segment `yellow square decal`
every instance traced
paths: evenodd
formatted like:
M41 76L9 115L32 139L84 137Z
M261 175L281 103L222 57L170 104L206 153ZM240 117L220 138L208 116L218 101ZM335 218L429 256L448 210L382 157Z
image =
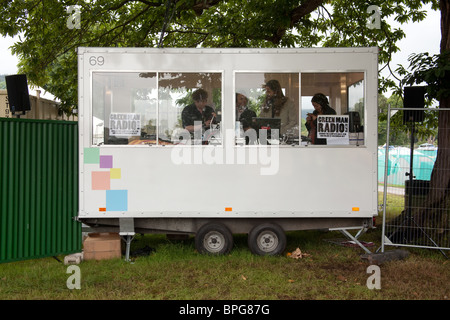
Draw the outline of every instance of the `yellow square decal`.
M120 179L121 177L121 169L119 168L111 168L110 171L110 178L113 179Z

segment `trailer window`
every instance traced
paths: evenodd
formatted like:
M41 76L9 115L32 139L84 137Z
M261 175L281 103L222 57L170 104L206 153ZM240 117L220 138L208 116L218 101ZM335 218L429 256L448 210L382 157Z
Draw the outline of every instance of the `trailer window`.
M222 77L221 73L199 73L163 72L158 75L159 96L159 118L158 131L160 141L170 144L192 144L196 143L209 144L221 144L221 133L220 129L222 110ZM197 111L203 107L203 112Z
M92 128L93 144L132 145L148 144L153 145L164 145L194 143L194 136L208 142L212 141L216 144L221 144L220 133L221 111L221 73L137 72L94 72L92 78L93 91L92 100ZM205 106L204 111L196 119L197 113L194 99L200 97ZM198 127L198 136L190 127L198 119L202 125Z
M267 136L271 144L299 144L299 73L274 73L252 72L236 72L235 77L235 122L236 144L240 145L245 144L265 144L265 136Z
M108 72L94 72L92 78L93 91L92 102L92 108L93 144L97 145L104 144L129 144L140 143L144 141L149 144L156 144L157 94L157 83L156 73L120 72L122 73Z
M364 145L364 115L365 111L364 80L364 72L339 72L335 73L301 73L301 130L302 144L327 145Z

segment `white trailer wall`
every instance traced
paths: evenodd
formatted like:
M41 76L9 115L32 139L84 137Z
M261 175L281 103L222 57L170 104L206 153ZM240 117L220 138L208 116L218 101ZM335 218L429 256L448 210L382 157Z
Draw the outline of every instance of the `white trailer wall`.
M377 214L377 48L315 49L155 49L133 48L79 48L80 207L79 214L80 218L212 217L263 217L352 218L371 217ZM219 74L221 113L221 139L218 145L110 144L98 144L95 135L102 137L108 118L100 120L93 116L93 77L110 73L151 74L171 73L200 73ZM235 135L235 106L236 78L245 73L298 74L298 96L289 97L298 103L299 132L301 128L302 109L312 108L301 98L312 96L314 89L300 83L311 75L337 74L342 75L362 75L364 84L362 124L364 131L358 144L318 146L300 143L263 146L257 145L237 145ZM331 106L341 114L350 110L347 101L348 84L343 79L339 88L316 81L316 86L330 97ZM162 106L156 102L155 118ZM121 105L131 104L122 96Z

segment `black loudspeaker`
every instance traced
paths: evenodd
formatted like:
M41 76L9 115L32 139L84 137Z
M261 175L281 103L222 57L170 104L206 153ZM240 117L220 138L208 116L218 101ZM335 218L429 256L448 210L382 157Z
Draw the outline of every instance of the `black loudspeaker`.
M25 113L25 111L29 111L31 109L28 88L27 82L27 78L25 74L19 74L17 75L5 76L9 105L10 109L13 114L16 112L21 112Z
M425 91L426 87L422 86L418 86L414 87L404 87L404 108L424 108L425 104ZM403 114L403 123L410 122L422 122L424 119L424 110L419 110L415 111L411 110L405 110Z
M360 116L359 112L355 111L352 111L345 113L345 115L349 115L349 132L362 132L362 129Z

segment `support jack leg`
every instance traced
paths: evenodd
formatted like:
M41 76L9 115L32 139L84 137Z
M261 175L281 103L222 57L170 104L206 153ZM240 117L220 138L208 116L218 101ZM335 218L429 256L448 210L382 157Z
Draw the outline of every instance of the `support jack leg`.
M366 253L370 254L372 252L366 248L363 244L362 245L358 239L359 235L360 236L367 231L367 228L363 228L358 232L356 236L351 235L348 231L344 229L342 229L338 230L348 238L355 242L355 243L363 249Z
M130 262L130 258L129 260L130 254L130 249L131 243L134 238L135 234L134 233L130 234L131 233L125 234L120 233L120 235L125 242L126 244L126 253L125 260L126 262Z

